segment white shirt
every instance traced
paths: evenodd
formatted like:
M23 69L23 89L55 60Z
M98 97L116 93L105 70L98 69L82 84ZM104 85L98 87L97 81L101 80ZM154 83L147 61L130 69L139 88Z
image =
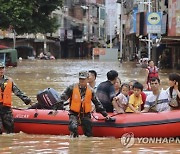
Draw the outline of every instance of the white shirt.
M117 96L119 99L117 102L120 107L123 105L127 105L129 100L130 99L123 94L121 93Z
M125 109L126 110L129 99L129 97L124 95L124 94L121 93L117 96L118 98L117 104L119 108L122 113L125 113Z
M177 97L177 93L175 89L173 89L172 94L172 98L171 97L170 92L169 88L170 90L170 87L166 89L166 92L168 96L169 101L170 100L173 98L174 99L178 98Z
M169 101L168 95L167 94L165 90L161 90L158 98L158 102L156 106L156 108L157 112L168 111L170 110ZM155 103L157 96L152 93L153 94L149 94L146 99L146 102L144 106L146 108L151 108L151 105L152 107Z
M95 84L94 88L90 86L89 82L88 84L95 92L96 92L98 85L96 81Z

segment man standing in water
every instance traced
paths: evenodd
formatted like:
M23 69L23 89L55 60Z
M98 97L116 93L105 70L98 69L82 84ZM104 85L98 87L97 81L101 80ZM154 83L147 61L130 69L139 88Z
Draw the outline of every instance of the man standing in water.
M101 113L106 119L110 119L107 114L101 103L96 97L96 96L93 90L88 85L88 72L86 71L81 71L83 72L79 72L79 83L76 83L67 87L60 97L60 101L58 102L64 102L68 100L69 98L70 102L69 121L69 125L70 135L73 137L78 137L78 129L79 119L82 126L83 130L85 136L90 137L93 135L92 132L92 127L91 116L90 112L92 111L92 106L91 102L93 102L96 108L96 111Z
M12 92L22 100L26 105L31 104L31 99L26 96L16 85L12 80L12 79L4 75L5 73L5 67L3 63L0 63L0 134L2 134L2 128L3 126L7 133L13 133L14 129L14 121L12 113Z

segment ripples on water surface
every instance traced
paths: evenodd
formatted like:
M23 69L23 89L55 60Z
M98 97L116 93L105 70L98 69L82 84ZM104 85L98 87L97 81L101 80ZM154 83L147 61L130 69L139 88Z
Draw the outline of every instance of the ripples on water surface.
M1 137L0 143L1 148L0 149L1 153L5 154L6 153L39 153L37 154L46 153L44 154L51 153L59 153L63 154L68 153L72 154L76 153L76 154L80 153L84 154L91 153L103 153L101 154L108 153L118 154L121 153L137 153L142 154L147 153L145 154L158 153L156 154L162 153L160 154L169 153L180 153L179 146L178 144L136 144L131 147L132 148L127 148L127 149L122 146L119 139L109 138L99 138L95 137L91 138L88 138L84 136L80 136L79 138L74 139L70 139L69 136L56 136L50 135L52 136L44 135L30 135L22 133L18 133L20 134L9 134L11 135L3 134Z
M24 60L18 64L18 67L14 68L7 68L6 73L8 76L12 77L15 82L18 86L21 89L29 96L30 96L35 103L36 97L37 92L46 88L51 87L55 89L60 93L69 85L73 83L78 81L78 72L82 70L87 70L92 69L96 70L98 74L97 81L99 83L102 81L106 80L106 73L112 69L117 70L122 81L123 82L127 82L133 79L137 79L141 82L144 82L144 70L140 68L136 68L134 63L124 63L120 66L119 62L103 62L88 60L60 60L50 61L36 60L32 61ZM83 136L77 139L70 139L69 136L60 136L38 135L30 135L22 133L17 134L9 134L11 135L3 134L0 138L0 152L4 154L7 153L83 153L112 153L116 154L121 153L138 153L142 154L147 153L149 154L154 153L180 153L180 148L179 144L134 144L131 148L125 149L122 146L119 139L109 138L87 138ZM163 88L167 88L168 78L168 70L164 70L160 72ZM17 97L13 97L14 105L16 107L27 108Z

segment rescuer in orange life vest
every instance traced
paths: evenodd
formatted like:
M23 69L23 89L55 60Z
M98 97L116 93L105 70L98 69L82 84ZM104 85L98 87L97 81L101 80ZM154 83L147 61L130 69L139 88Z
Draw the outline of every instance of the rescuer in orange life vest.
M107 120L110 119L111 119L103 107L101 103L96 97L94 90L88 86L88 72L86 71L81 71L83 72L79 72L79 83L74 84L67 87L60 97L60 101L58 102L64 102L70 99L70 103L69 120L69 128L71 137L78 137L78 128L79 120L83 129L84 135L88 137L91 137L92 135L92 127L91 116L90 112L92 111L92 106L91 101L93 102L96 108L96 111L101 113Z
M11 110L12 104L12 92L22 100L26 105L31 104L32 104L31 99L29 98L25 95L23 93L15 84L10 78L4 75L5 71L5 67L3 63L0 63L0 134L2 134L2 130L3 126L5 130L7 133L13 133L14 129L14 121L12 113L12 108Z

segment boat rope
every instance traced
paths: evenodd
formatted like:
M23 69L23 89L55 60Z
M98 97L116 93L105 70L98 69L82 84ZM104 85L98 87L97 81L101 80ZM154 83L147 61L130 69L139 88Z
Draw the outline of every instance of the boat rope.
M26 108L22 108L12 107L12 109L19 110L29 110Z
M104 118L97 118L96 115L95 117L93 113L94 113L92 110L91 114L94 119L99 120L106 120L105 116ZM117 113L115 114L114 114L108 117L110 117L111 118L116 116L120 114L123 114L121 113ZM109 121L111 121L110 119Z

